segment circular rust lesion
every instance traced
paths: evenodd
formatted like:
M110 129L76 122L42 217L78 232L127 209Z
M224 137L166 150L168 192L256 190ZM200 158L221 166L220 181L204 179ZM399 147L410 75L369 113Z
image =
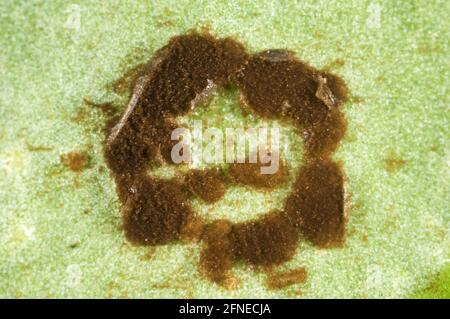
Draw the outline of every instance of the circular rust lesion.
M139 73L127 108L106 139L104 150L105 157L114 177L119 198L122 204L122 216L126 236L132 243L140 245L162 245L183 241L201 241L200 271L207 278L219 284L226 284L234 263L242 261L252 265L270 268L288 261L294 256L298 239L302 236L318 247L342 246L345 236L344 191L344 176L342 168L331 158L346 130L346 121L339 108L348 98L346 84L338 76L318 70L296 58L292 52L285 50L269 50L255 54L248 54L242 44L230 38L218 39L207 33L193 33L172 38ZM282 211L271 211L255 220L237 223L227 220L203 221L190 206L190 197L198 197L207 203L215 202L221 198L230 184L242 183L261 188L270 189L284 182L284 165L281 165L281 174L266 178L257 175L259 170L248 168L243 175L241 164L232 164L228 174L218 169L188 172L183 178L165 180L150 176L146 172L165 161L170 165L170 133L176 124L175 117L187 114L200 104L207 100L212 90L227 85L237 87L247 107L258 116L292 123L303 133L306 158L296 177L292 192L287 196ZM307 274L301 272L302 281Z

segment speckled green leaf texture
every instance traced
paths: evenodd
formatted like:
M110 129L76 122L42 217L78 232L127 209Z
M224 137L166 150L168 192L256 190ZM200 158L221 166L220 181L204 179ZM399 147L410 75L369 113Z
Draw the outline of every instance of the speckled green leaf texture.
M450 80L449 63L450 1L362 1L166 1L18 1L0 0L0 298L156 297L192 298L211 297L325 298L449 298L450 294L449 99ZM204 279L198 271L200 244L170 245L153 248L131 246L124 238L115 186L102 156L104 113L86 105L84 98L98 103L111 102L123 108L128 98L114 93L110 84L134 66L147 60L174 35L206 27L217 36L232 36L245 44L250 52L273 48L288 48L317 68L326 68L342 77L350 87L351 99L343 108L349 124L347 134L333 158L343 163L347 181L349 219L346 245L339 249L318 249L303 241L299 242L295 257L279 268L287 270L302 266L308 270L307 282L276 290L266 289L264 274L243 265L235 267L234 274L239 282L234 289L224 289ZM229 190L223 200L209 207L194 202L204 214L237 220L253 218L247 211L257 214L279 206L287 192L259 193L237 186ZM217 118L217 125L239 125L242 115L238 112L234 95L216 93L210 108L194 113L195 118ZM73 151L84 153L90 161L84 171L72 172L64 163L64 155ZM303 146L292 142L293 146L287 161L294 166Z

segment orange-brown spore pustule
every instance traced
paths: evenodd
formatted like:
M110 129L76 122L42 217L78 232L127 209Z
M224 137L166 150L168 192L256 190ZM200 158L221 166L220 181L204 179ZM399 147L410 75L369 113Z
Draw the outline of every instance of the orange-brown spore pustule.
M231 238L232 224L229 220L216 220L205 227L203 238L205 245L201 251L200 262L200 270L208 279L221 284L228 278L230 271L235 261L234 250L234 244Z
M256 189L267 190L271 190L276 187L281 185L287 181L287 171L283 161L280 160L278 170L273 174L263 174L260 167L265 166L258 159L257 163L236 163L230 164L227 170L218 168L206 169L192 169L186 174L184 183L188 190L192 195L201 199L206 203L213 203L221 199L226 192L227 187L234 185L243 185L252 187Z
M132 184L128 185L130 194L123 198L123 223L127 239L133 243L141 245L158 245L170 243L180 239L184 228L193 217L194 213L189 204L187 196L182 190L181 185L174 181L169 181L148 177L140 177L133 180Z
M217 169L204 170L196 169L190 170L185 178L187 187L192 194L200 198L207 203L212 203L217 201L223 197L226 191L226 179L221 169L215 168Z
M329 156L336 148L338 143L345 133L346 129L346 122L338 108L347 100L348 92L343 80L332 74L317 70L296 58L291 52L284 50L269 50L249 57L247 65L236 75L236 81L244 99L244 103L258 115L265 118L289 120L296 126L304 130L306 155L310 157L323 156Z
M226 84L231 73L241 66L246 56L242 45L230 39L217 40L211 36L203 34L193 34L171 38L169 44L157 51L155 56L145 69L146 73L136 80L134 91L135 101L131 100L133 107L122 127L114 133L114 139L110 139L106 146L105 151L109 166L115 173L132 172L145 168L152 159L160 156L161 146L166 144L170 137L171 128L166 124L176 117L187 113L195 107L193 101L212 85L217 86Z
M229 177L232 183L245 185L250 186L256 189L269 190L281 185L287 181L287 171L284 163L280 158L279 162L279 166L276 172L272 174L263 174L261 171L261 167L268 165L266 164L262 164L258 156L258 159L256 163L236 163L231 164L228 170Z
M292 225L287 217L283 212L273 211L256 220L234 224L232 230L231 235L236 258L257 266L273 266L281 264L289 260L294 256L299 234L296 228Z
M203 244L200 260L200 270L209 280L224 284L235 262L243 261L256 266L273 267L293 258L300 233L318 247L328 247L342 244L345 232L345 222L343 204L343 173L341 168L330 159L346 129L346 121L338 108L347 100L347 89L341 78L326 72L317 70L296 58L291 52L284 50L271 50L249 56L240 42L230 39L217 39L208 34L191 33L173 38L139 71L127 110L111 131L105 146L105 157L115 179L119 198L123 207L123 220L126 236L132 243L144 245L161 245L189 239L200 239ZM219 170L191 171L183 178L169 181L147 176L147 170L164 162L171 164L169 153L174 142L170 140L170 134L177 125L175 118L188 113L205 102L211 90L226 85L235 85L241 91L245 105L261 117L288 121L303 131L305 150L304 166L300 168L292 192L288 197L282 211L272 211L255 220L239 223L223 220L204 223L190 206L189 197L196 196L209 203L219 200L225 192L225 186L244 184L259 188L269 189L282 184L285 169L283 165L275 176L262 177L257 175L258 164L244 168L238 164L232 164L228 176Z
M298 268L294 269L284 272L278 272L269 274L266 282L269 289L281 289L294 284L300 284L305 282L307 277L307 271L303 266Z
M285 207L285 211L291 223L301 230L303 236L319 247L329 247L342 245L344 240L346 220L344 214L344 202L343 175L340 167L335 163L328 159L309 163L302 167L296 180L292 192L286 200Z

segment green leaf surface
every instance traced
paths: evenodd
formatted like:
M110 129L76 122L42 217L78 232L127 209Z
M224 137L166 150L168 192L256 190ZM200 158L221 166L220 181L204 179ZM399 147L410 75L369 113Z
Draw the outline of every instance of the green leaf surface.
M402 298L406 297L449 298L450 217L449 202L449 55L450 5L449 1L197 1L23 1L1 0L0 12L0 297L145 297L247 297L294 298L336 297L355 298ZM343 108L349 123L348 133L335 156L345 168L349 198L348 242L343 249L320 250L302 241L294 258L280 268L287 269L303 266L309 271L306 283L269 291L264 284L265 275L242 264L233 271L240 283L236 289L226 290L204 279L197 270L200 245L170 245L154 249L132 246L124 239L115 189L102 155L104 116L99 110L87 107L82 99L124 106L127 98L113 93L110 83L134 66L145 61L172 36L205 27L218 36L232 36L246 44L250 52L271 48L288 48L317 68L327 68L343 77L348 84L353 98ZM262 194L243 188L230 189L223 201L204 212L213 215L240 219L250 208L257 214L280 204L287 193L282 190L269 194ZM242 115L237 112L235 97L217 94L210 109L197 113L198 118L223 116L227 124L240 126ZM61 155L72 151L87 153L90 158L89 167L79 173L71 172L61 161ZM292 132L293 147L286 161L295 166L301 153Z

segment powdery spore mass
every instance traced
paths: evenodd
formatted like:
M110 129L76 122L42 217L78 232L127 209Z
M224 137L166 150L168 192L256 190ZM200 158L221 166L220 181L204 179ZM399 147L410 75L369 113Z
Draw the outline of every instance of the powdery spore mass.
M133 72L136 76L132 95L126 110L109 131L104 150L105 157L115 179L117 192L122 205L122 217L127 240L138 245L163 245L178 242L200 241L203 246L200 258L200 271L207 278L219 284L225 283L234 264L240 261L270 269L293 258L300 235L319 247L330 247L343 245L345 236L344 193L344 180L342 168L330 158L346 131L346 122L339 108L347 99L347 89L343 80L335 75L314 68L296 58L293 53L286 50L271 50L249 55L242 44L230 38L217 39L209 34L195 32L173 38L155 54L151 61ZM221 199L229 185L242 184L259 189L269 190L284 182L285 164L281 163L279 173L272 175L261 175L258 164L231 164L228 170L218 169L192 170L182 177L166 180L147 175L147 171L164 163L171 164L170 152L174 143L170 138L171 131L177 127L176 117L187 114L194 108L205 104L213 89L227 85L237 87L243 98L243 106L263 118L280 120L294 124L304 134L305 162L298 172L292 192L285 201L283 209L268 212L256 220L237 223L226 220L204 221L190 205L190 198L197 197L209 204ZM270 285L276 287L297 281L289 278L279 284ZM307 276L303 269L300 275L302 282Z

